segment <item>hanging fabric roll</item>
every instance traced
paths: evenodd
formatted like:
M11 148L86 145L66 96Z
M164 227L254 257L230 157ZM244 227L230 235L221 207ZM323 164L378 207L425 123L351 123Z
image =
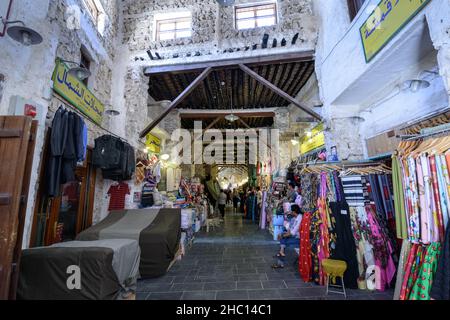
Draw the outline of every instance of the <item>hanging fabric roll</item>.
M397 238L402 239L408 239L407 230L407 224L406 219L404 215L405 210L404 189L402 181L402 174L399 161L395 154L392 158L392 172L393 184L394 200L395 212L396 230Z

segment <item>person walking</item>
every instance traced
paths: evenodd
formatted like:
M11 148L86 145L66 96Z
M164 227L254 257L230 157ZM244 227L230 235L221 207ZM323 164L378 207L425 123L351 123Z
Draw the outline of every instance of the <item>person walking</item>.
M238 191L235 188L233 191L233 196L232 196L234 212L236 215L238 207L238 206L240 199Z
M227 201L227 196L222 188L219 195L218 204L218 206L220 213L222 217L222 219L224 219L225 213L225 208Z

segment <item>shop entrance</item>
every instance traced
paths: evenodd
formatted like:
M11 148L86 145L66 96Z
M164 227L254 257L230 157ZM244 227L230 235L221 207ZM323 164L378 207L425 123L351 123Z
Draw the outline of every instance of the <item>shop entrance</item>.
M74 240L76 235L92 225L93 210L95 189L96 171L92 165L92 149L87 150L86 158L83 163L78 163L75 173L76 180L68 182L61 187L61 191L59 197L50 198L45 193L45 183L41 183L36 202L30 247L43 246L47 246L55 243ZM46 171L45 160L41 172L41 181L45 181ZM49 139L47 139L46 148L48 148L48 143ZM48 154L45 150L43 154Z

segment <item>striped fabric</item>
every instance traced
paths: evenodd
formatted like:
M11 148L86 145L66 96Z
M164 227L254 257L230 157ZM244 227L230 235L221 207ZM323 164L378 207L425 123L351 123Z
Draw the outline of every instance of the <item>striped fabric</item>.
M344 191L344 195L348 205L354 207L363 206L367 203L369 203L369 194L367 190L367 183L365 177L358 175L353 175L349 176L345 176L341 178L342 183Z

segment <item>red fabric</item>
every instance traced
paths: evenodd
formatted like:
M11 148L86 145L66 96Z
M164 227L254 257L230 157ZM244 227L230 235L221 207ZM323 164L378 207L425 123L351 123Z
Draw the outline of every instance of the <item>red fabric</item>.
M108 210L110 211L117 210L123 210L125 207L125 201L126 195L130 195L130 189L127 183L122 182L116 185L113 185L109 188L108 193L110 196L110 201Z
M407 300L407 292L408 280L411 275L411 271L412 265L416 256L416 255L419 245L415 244L413 244L409 253L407 261L405 266L404 267L404 272L401 290L399 299L402 300Z
M310 236L311 214L308 212L303 215L303 216L300 228L300 244L299 267L299 271L302 278L304 282L308 282L312 281L312 266L311 247Z
M445 235L445 229L443 221L443 214L440 202L440 198L438 182L437 170L435 156L432 156L429 158L430 162L430 167L432 175L432 180L434 197L437 211L436 214L433 214L433 219L435 223L437 231L438 231L439 235L439 240L443 242Z
M67 183L64 188L63 195L67 196L69 201L76 202L78 201L79 197L78 186L79 188L79 182L69 182L71 183Z

